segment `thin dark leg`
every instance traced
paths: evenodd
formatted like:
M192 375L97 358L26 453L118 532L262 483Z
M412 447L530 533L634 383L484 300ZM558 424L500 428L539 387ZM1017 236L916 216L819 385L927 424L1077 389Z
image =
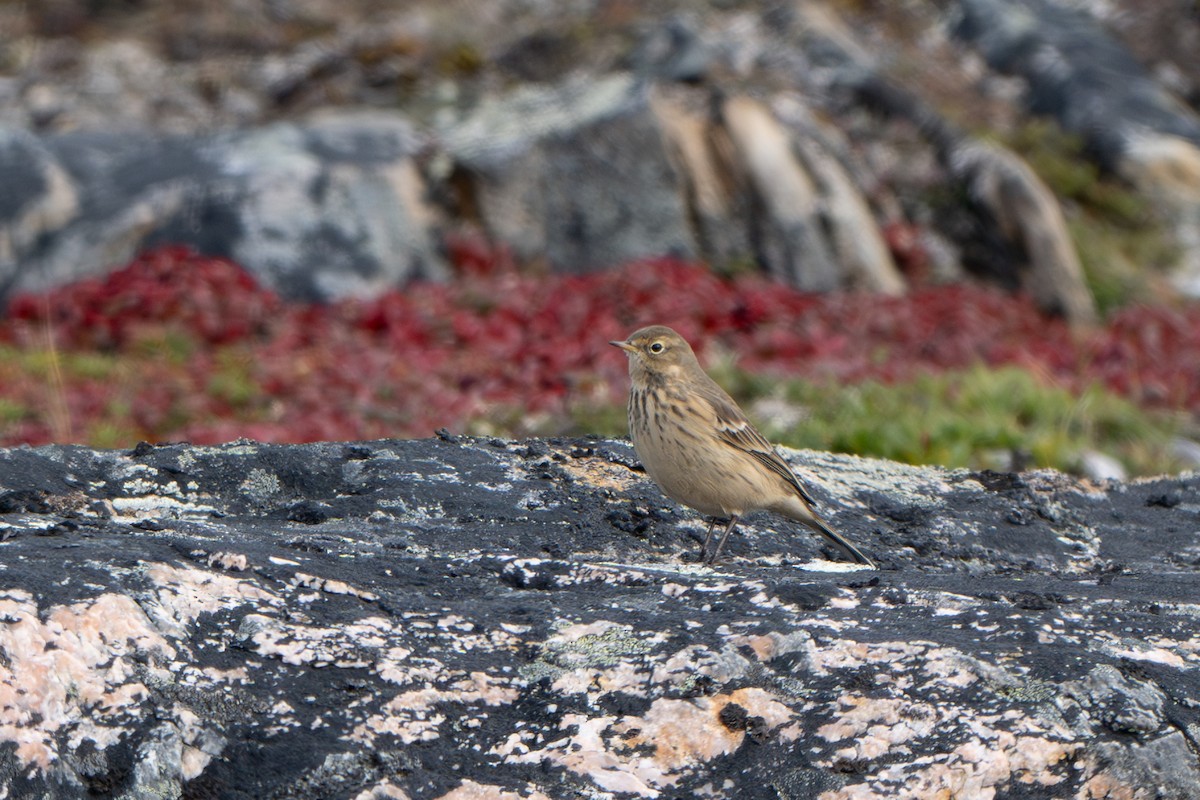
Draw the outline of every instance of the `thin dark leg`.
M710 518L708 524L706 535L702 548L700 563L706 563L706 558L714 527L716 523L716 518Z
M734 515L729 521L720 539L714 552L707 562L710 565L715 563L719 556L730 534L739 520L738 516Z

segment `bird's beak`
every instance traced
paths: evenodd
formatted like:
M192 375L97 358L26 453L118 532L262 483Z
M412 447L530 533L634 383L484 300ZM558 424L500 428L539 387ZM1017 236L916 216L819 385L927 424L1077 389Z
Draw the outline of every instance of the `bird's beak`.
M636 351L636 347L627 341L610 341L609 344L616 347L620 348L628 353L632 353Z

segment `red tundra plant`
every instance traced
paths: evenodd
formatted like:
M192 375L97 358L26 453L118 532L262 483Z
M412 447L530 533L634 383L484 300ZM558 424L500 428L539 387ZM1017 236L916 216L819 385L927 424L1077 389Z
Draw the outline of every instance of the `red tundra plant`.
M279 297L262 287L242 268L226 259L202 257L184 247L166 247L146 252L126 266L101 277L84 279L44 295L17 295L8 306L6 323L0 333L7 340L49 324L53 328L58 345L69 348L118 348L130 342L140 330L174 327L205 343L215 345L241 340L265 330L266 322L281 309Z
M460 275L451 283L415 283L372 300L318 305L284 303L231 262L169 247L146 253L122 270L38 296L15 297L0 325L0 340L22 353L52 340L64 358L63 384L0 381L0 406L30 411L0 417L0 443L43 442L64 435L37 414L57 392L78 436L102 420L135 438L216 442L241 436L274 442L422 435L500 414L559 413L578 402L618 402L626 390L625 358L605 344L649 323L670 324L693 342L704 358L717 345L744 370L849 383L870 379L901 382L918 372L960 368L975 364L1017 364L1077 389L1096 381L1148 405L1200 410L1200 306L1121 310L1104 328L1081 334L1040 313L1027 298L970 285L923 288L898 299L858 293L804 294L757 275L725 280L700 266L665 257L586 275L537 276L518 273L508 255L468 236L447 243ZM99 377L72 372L69 355L98 349L115 354L113 374ZM145 354L147 337L168 335L190 343L174 361Z

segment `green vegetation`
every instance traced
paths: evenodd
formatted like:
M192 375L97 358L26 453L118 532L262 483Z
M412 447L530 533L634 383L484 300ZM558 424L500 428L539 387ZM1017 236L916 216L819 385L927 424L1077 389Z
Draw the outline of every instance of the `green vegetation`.
M31 414L31 410L22 404L7 398L0 398L0 425L8 425L16 422Z
M140 333L129 346L130 351L138 356L150 359L158 359L176 367L185 365L198 349L198 343L183 331L179 330L150 328Z
M119 407L108 409L110 415L91 426L86 433L86 441L93 447L103 449L112 449L128 447L128 442L137 438L136 433L133 427L120 421L128 418Z
M1007 469L1013 453L1021 454L1029 465L1078 472L1080 452L1091 448L1119 458L1133 474L1149 475L1179 470L1169 455L1168 443L1182 425L1177 415L1147 411L1105 389L1094 387L1078 396L1016 367L978 368L917 376L904 384L869 381L846 387L752 375L724 366L713 370L713 374L749 412L765 435L782 445L879 457L911 463L977 468ZM623 436L625 428L624 408L593 408L576 413L577 430ZM755 404L765 400L785 412L773 420L755 412Z
M262 393L252 373L253 360L251 354L240 348L226 348L216 352L215 368L208 382L207 393L215 399L226 404L232 409L245 409L262 398Z

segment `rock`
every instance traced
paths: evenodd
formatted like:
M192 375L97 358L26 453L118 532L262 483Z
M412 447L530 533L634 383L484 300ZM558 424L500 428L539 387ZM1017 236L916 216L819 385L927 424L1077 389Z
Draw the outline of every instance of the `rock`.
M848 148L835 129L817 122L806 108L792 97L774 104L775 112L792 123L799 133L793 139L795 148L819 187L819 210L837 263L842 274L842 283L859 290L895 296L904 294L906 286L873 213L854 178L842 162Z
M1081 472L1092 480L1100 482L1107 481L1124 481L1128 479L1128 474L1124 466L1114 457L1092 450L1087 450L1079 455Z
M1128 678L1117 668L1107 664L1094 667L1087 677L1075 686L1068 687L1068 691L1082 703L1090 708L1097 722L1103 727L1116 732L1130 733L1139 735L1159 731L1163 724L1163 709L1165 697L1155 685L1142 681Z
M651 107L647 86L629 75L615 74L596 80L571 79L551 88L526 88L481 103L470 115L441 132L440 143L464 177L469 197L459 203L477 209L490 236L511 246L518 258L527 261L544 259L561 271L585 272L639 259L670 254L690 258L694 252L680 180Z
M1088 325L1098 320L1094 301L1086 283L1082 267L1058 200L1025 161L1005 148L977 143L956 148L953 158L955 170L968 184L975 200L993 217L1000 230L1021 254L1018 269L1021 284L1041 308L1064 317L1075 324Z
M0 300L6 297L21 277L20 260L25 254L34 250L40 242L68 224L79 212L80 197L74 185L62 167L36 137L20 131L0 129L0 173L7 176L6 189L0 197L0 279Z
M709 120L694 97L656 90L651 102L687 193L688 209L700 255L708 262L722 267L743 264L750 256L767 271L792 284L817 291L848 286L888 294L903 294L905 287L870 208L847 171L826 142L835 138L833 131L818 126L795 98L780 99L771 108L741 95L724 100L718 120Z
M435 244L436 213L426 198L424 181L412 159L422 141L404 118L375 111L357 115L339 114L316 118L307 127L278 126L238 138L222 157L225 175L243 183L246 195L240 208L240 232L229 255L240 263L254 266L254 271L287 296L326 299L374 295L418 277L443 278L445 268Z
M1056 198L1018 156L980 143L1025 125L1029 113L1053 116L1168 219L1180 250L1177 288L1200 294L1200 120L1187 103L1198 73L1187 59L1200 35L1200 25L1167 3L965 0L905 5L849 3L698 4L659 18L635 4L496 3L468 17L430 0L379 7L365 0L186 5L54 1L49 13L36 4L0 3L0 125L31 159L21 165L0 153L0 180L22 204L0 202L0 288L20 266L22 287L48 286L128 260L137 248L170 239L234 258L290 296L328 298L375 293L411 277L444 275L437 245L445 226L482 229L528 264L578 272L666 254L701 259L726 272L753 266L806 289L863 288L895 295L916 283L971 273L1030 293L1042 307L1086 326L1096 315ZM346 127L365 126L363 150L330 158L311 150L316 110L346 115ZM378 151L390 125L403 156ZM1159 50L1146 40L1153 31L1170 46ZM240 159L236 176L225 170L227 158Z
M677 16L653 28L645 34L630 58L633 69L639 75L650 76L669 81L696 82L702 80L710 69L712 58L711 47L705 43L695 24L684 17Z
M1172 275L1174 285L1184 296L1200 298L1200 142L1190 141L1178 136L1142 133L1129 139L1119 165L1120 172L1162 211L1167 214L1181 252L1178 264Z
M821 226L818 192L812 178L793 152L791 135L768 108L749 97L738 96L727 99L721 109L721 123L730 140L743 190L750 196L748 220L758 259L770 273L802 289L810 291L828 291L838 287L842 281Z
M652 107L681 180L692 222L692 233L700 256L708 263L720 269L728 269L745 263L753 257L754 249L748 217L747 198L744 194L730 191L728 146L720 128L712 124L706 98L698 98L695 93L674 92L659 89L651 95Z
M1170 445L1171 452L1173 456L1193 468L1200 468L1200 443L1193 440L1180 437L1172 438Z
M1023 159L1007 148L966 136L944 121L916 97L872 79L859 86L858 91L883 114L907 119L918 126L935 146L949 173L965 187L976 204L974 224L987 231L982 241L973 242L974 249L984 251L979 261L1012 283L1025 289L1044 311L1061 315L1074 324L1087 326L1097 322L1097 311L1058 199ZM968 210L960 207L955 212L961 214Z
M959 0L962 15L957 33L977 47L994 68L1021 76L1028 86L1028 105L1033 112L1053 116L1063 128L1082 137L1104 166L1127 177L1154 203L1164 209L1172 221L1182 250L1176 282L1181 291L1200 297L1200 121L1200 117L1160 84L1132 54L1097 22L1078 9L1048 0Z
M1148 786L1161 798L1200 797L1200 769L1192 752L1200 720L1196 670L1200 625L1195 617L1200 481L1195 476L1094 488L1053 472L971 473L811 452L783 452L807 476L826 516L882 564L878 572L824 559L821 540L774 517L750 517L715 570L694 563L702 522L668 503L639 471L627 442L605 440L485 441L447 435L438 439L302 445L140 446L132 451L96 451L74 446L0 450L0 526L6 581L0 596L0 743L0 764L11 796L201 796L379 798L549 798L570 795L779 797L1136 796ZM650 523L639 533L617 522L636 515ZM1149 501L1170 492L1180 495L1174 506Z
M1085 137L1109 167L1119 166L1129 141L1146 131L1178 136L1200 144L1200 121L1153 79L1127 49L1082 11L1052 0L959 0L958 6L962 13L956 33L977 48L993 68L1023 76L1028 86L1028 103L1032 111L1053 115L1064 128Z
M917 127L950 175L962 183L979 207L979 224L1005 243L1007 251L1000 267L1011 281L1028 291L1041 308L1081 326L1097 322L1095 306L1058 199L1023 159L1006 148L981 141L958 130L918 96L895 85L877 69L867 49L859 45L841 22L828 11L806 14L807 34L835 77L833 82L850 90L858 102L889 117L903 119Z
M415 277L439 277L445 269L433 243L434 212L425 200L423 182L411 158L421 141L403 118L380 112L315 119L304 125L280 124L258 130L207 137L77 133L37 140L11 132L0 152L0 171L9 163L10 201L0 217L0 281L11 289L35 290L75 280L132 258L141 249L165 242L189 244L206 254L228 256L240 262L267 285L294 299L325 299L372 294Z

